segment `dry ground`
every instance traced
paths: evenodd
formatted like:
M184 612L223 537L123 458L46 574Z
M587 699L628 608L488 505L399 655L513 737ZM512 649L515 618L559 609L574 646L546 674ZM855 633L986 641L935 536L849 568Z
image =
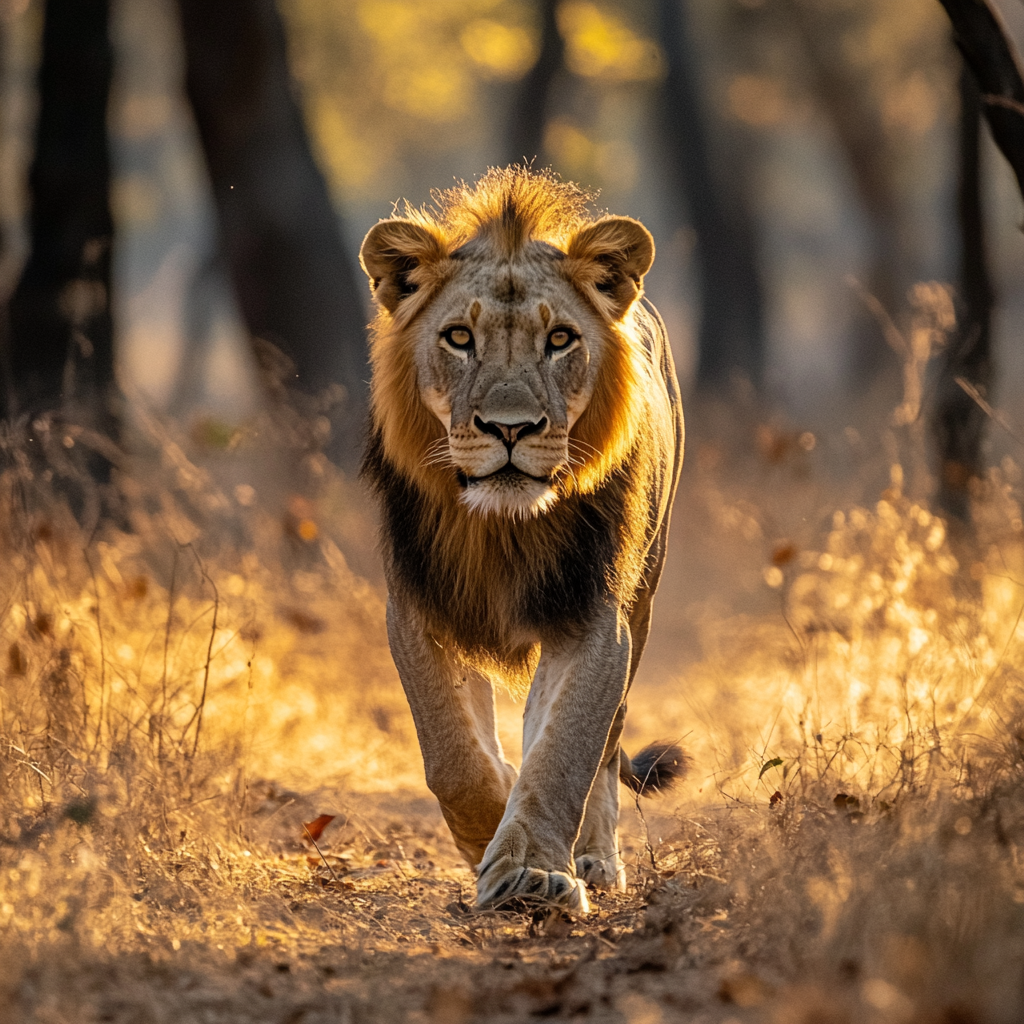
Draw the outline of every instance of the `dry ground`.
M145 450L103 491L86 484L77 460L91 438L59 427L39 438L42 456L9 437L0 492L7 529L0 544L0 1021L516 1022L543 1017L648 1024L664 1021L805 1024L999 1024L1024 1020L1024 718L1022 711L1024 576L1019 469L1008 459L978 492L973 533L952 538L924 502L905 495L916 455L890 430L876 446L856 432L819 437L750 415L707 430L691 442L671 568L657 612L660 626L631 703L628 748L656 738L682 740L696 766L679 794L622 811L630 892L595 896L595 913L583 920L542 908L531 914L474 912L471 884L423 782L414 735L383 637L383 602L357 492L311 455L275 477L261 464L267 428L177 436L144 420ZM513 753L521 708L502 702L500 727ZM316 841L304 829L322 815L334 815Z

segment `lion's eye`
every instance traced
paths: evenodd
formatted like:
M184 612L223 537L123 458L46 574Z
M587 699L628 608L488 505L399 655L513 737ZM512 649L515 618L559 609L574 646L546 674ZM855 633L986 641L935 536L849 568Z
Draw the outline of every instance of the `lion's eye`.
M555 351L563 350L570 346L579 336L576 332L567 327L557 327L549 333L547 341L549 349Z
M474 339L471 331L463 326L453 326L442 332L441 336L451 347L460 350L468 350L473 347Z

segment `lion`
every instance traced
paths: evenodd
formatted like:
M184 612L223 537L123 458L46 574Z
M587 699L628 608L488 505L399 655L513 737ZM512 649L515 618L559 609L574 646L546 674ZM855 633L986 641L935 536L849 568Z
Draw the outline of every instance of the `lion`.
M625 888L617 837L619 779L641 794L662 789L683 773L686 758L674 744L654 744L631 761L620 749L627 694L648 636L652 601L665 561L670 512L682 462L683 426L679 390L663 321L641 296L655 253L652 235L633 218L590 215L590 195L551 173L516 167L491 170L476 183L434 195L436 206L381 220L367 235L359 253L379 313L371 327L371 414L363 470L380 504L389 643L415 722L429 788L436 795L459 852L476 871L478 906L536 899L588 912L587 886ZM521 770L508 763L495 730L494 683L526 696Z

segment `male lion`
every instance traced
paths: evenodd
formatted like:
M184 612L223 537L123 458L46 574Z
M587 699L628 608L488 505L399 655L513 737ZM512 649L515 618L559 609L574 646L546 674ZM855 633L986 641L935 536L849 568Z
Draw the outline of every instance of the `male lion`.
M684 769L684 756L674 745L651 746L632 762L619 749L626 695L648 635L652 600L664 564L670 509L682 460L683 428L678 386L663 324L652 307L638 303L655 251L650 233L632 218L587 216L587 194L549 174L513 167L436 196L438 207L384 220L369 231L360 253L380 312L372 328L371 430L363 468L381 503L390 647L414 716L429 786L437 797L458 848L476 871L480 906L525 897L560 902L583 912L589 909L584 884L624 887L625 875L617 845L618 780L641 792L666 785ZM495 677L514 689L528 686L521 772L506 761L496 733L492 683Z

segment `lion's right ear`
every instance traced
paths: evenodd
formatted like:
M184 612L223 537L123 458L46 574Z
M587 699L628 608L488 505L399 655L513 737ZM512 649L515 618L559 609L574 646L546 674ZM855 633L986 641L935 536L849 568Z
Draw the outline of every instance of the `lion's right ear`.
M392 314L403 299L412 294L429 281L431 266L445 259L448 253L440 235L424 225L410 220L396 218L379 222L366 235L360 250L360 262L370 281L375 300Z

